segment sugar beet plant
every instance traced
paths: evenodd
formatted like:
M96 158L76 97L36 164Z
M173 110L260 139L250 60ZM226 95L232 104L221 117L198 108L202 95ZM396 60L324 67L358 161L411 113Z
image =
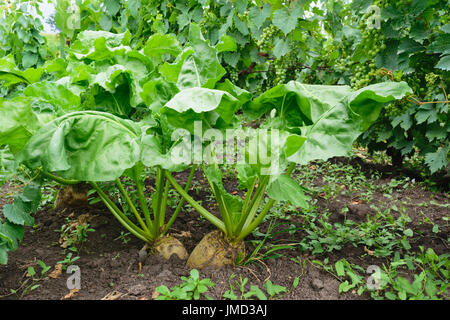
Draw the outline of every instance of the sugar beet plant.
M78 40L74 42L67 59L60 58L48 62L43 68L20 71L15 65L12 56L7 56L2 61L4 66L1 76L13 86L20 82L26 84L25 89L0 101L1 126L0 133L0 145L6 146L18 164L22 164L44 177L62 184L90 183L110 211L129 232L164 254L165 243L183 259L187 254L176 239L166 236L169 229L182 207L184 200L180 201L171 218L166 221L167 204L170 185L167 179L172 172L186 169L189 164L172 162L166 151L176 147L179 142L171 140L171 126L159 111L163 104L179 91L197 84L198 78L202 87L212 87L226 73L218 62L216 49L207 44L197 27L193 24L188 41L183 48L173 36L157 34L149 38L145 48L138 52L129 46L130 33L114 34L101 31L87 31L79 34ZM116 190L128 205L132 215L128 216L104 190L102 183L115 181ZM156 190L150 197L146 195L142 174L145 166L156 168ZM125 178L133 180L137 204L133 200L123 182ZM192 167L185 189L189 187L196 167ZM39 81L43 73L52 80Z
M10 86L24 86L0 101L0 142L14 158L16 165L21 164L40 176L64 184L89 183L117 220L131 233L167 257L174 253L185 259L187 254L182 245L167 233L186 201L219 230L207 235L188 259L189 266L200 268L209 265L231 264L244 255L242 240L259 226L276 201L289 201L300 207L307 207L307 197L301 187L290 176L295 164L347 154L354 140L376 120L384 103L403 98L410 90L406 83L385 82L353 91L347 86L331 86L307 85L294 81L274 87L254 100L250 93L223 79L227 73L218 60L218 52L229 50L226 40L213 47L204 39L200 27L192 23L183 46L174 35L157 33L150 36L141 50L132 49L130 32L83 31L78 34L66 57L55 59L36 69L18 70L11 55L2 59L0 76ZM226 136L230 129L249 141L237 153L241 160L234 164L240 186L246 193L244 198L228 193L222 182L222 163L218 158L221 142L219 136ZM205 209L189 195L189 187L197 166L204 172L219 207L220 217ZM150 196L146 191L143 172L145 167L156 168L155 191ZM173 188L183 197L170 217L166 218L169 189ZM130 209L130 216L105 189L105 183L115 182L115 192ZM180 186L173 176L174 172L183 171L191 167L186 186ZM261 125L257 130L245 127L240 120L241 114L250 119L260 119ZM2 231L0 247L6 252L5 242L12 243L10 235ZM260 154L260 149L269 150L268 159ZM124 184L125 179L132 182L132 187Z
M197 88L190 88L181 91L168 102L161 111L171 123L176 125L194 135L196 139L202 139L205 150L201 156L193 147L192 158L203 159L201 167L217 202L220 214L220 219L200 205L182 189L172 177L167 177L174 187L199 213L216 226L218 230L205 236L189 257L188 265L193 268L202 268L209 265L220 266L233 263L245 255L243 239L259 226L276 201L288 201L299 207L306 208L308 198L303 189L290 175L296 164L305 164L312 160L319 159L325 160L331 157L347 155L355 139L376 120L384 104L403 97L412 91L405 82L396 83L392 82L381 83L353 91L347 86L333 86L307 85L292 81L286 84L276 86L252 101L248 101L241 91L242 110L248 118L262 120L259 129L243 128L234 116L234 104L229 103L234 99L219 91L207 91ZM245 192L244 198L229 193L223 185L221 166L227 161L234 164L240 186ZM230 141L229 132L232 139L243 140L243 147ZM230 154L222 153L222 147L233 151L229 160ZM195 123L207 128L204 132L200 129L195 130ZM267 192L268 199L264 199Z

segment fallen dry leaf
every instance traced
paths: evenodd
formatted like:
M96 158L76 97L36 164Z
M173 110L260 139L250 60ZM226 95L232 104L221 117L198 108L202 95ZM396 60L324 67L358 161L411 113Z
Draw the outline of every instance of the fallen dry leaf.
M68 240L64 240L63 238L60 238L59 243L60 243L60 247L64 249L66 249L68 246Z
M314 165L311 165L307 167L312 170L316 170L317 168L318 167Z
M366 160L368 162L373 162L369 157L363 154L357 152L356 155L357 156L362 159ZM364 151L366 150L361 150Z
M353 199L351 202L351 204L355 205L359 205L363 203L363 201L359 199Z
M364 248L364 253L365 251L368 255L373 256L374 255L374 251L369 250L365 245Z
M174 235L176 237L182 237L191 238L192 236L192 234L188 231L183 231Z
M62 273L62 266L64 265L60 264L56 264L54 269L49 275L50 278L57 279Z
M123 296L124 294L120 292L115 290L115 291L109 293L104 297L100 299L102 300L116 300Z
M69 294L65 295L64 298L65 299L72 299L79 291L79 289L73 289L71 290L70 290Z
M77 219L72 221L68 223L68 227L65 230L61 235L59 240L60 246L60 247L65 249L67 248L69 244L69 240L73 241L77 239L75 239L76 235L72 235L72 232L76 230L79 226L83 227L88 225L90 221L98 215L93 215L89 213L79 215ZM75 213L71 213L68 217L73 218Z
M159 297L159 293L156 291L156 287L153 291L151 299L154 300L158 297Z

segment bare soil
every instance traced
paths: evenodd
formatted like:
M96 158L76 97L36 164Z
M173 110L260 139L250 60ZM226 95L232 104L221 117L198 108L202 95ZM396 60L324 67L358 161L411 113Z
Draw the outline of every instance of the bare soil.
M189 275L190 270L183 261L174 255L168 261L150 255L144 262L140 272L138 253L144 243L130 235L127 244L117 239L123 229L106 208L99 204L85 208L67 207L54 210L49 204L36 213L34 228L26 228L24 239L17 251L10 254L8 264L0 267L0 299L20 299L57 300L70 298L74 300L122 299L131 300L149 300L155 297L155 288L161 285L172 287L181 283L180 277ZM386 259L367 255L363 247L347 245L343 249L315 257L309 252L301 252L297 247L276 252L280 255L272 259L263 260L244 266L226 267L221 269L205 268L200 271L200 278L210 278L216 285L208 290L207 295L216 300L224 300L223 294L230 289L230 276L235 275L233 281L248 278L247 289L253 284L262 288L265 281L269 280L273 283L287 288L287 293L279 295L276 299L289 300L344 300L371 299L367 293L360 296L355 292L339 293L340 280L311 262L315 259L329 258L331 263L343 258L365 267L374 264L382 264ZM449 251L446 243L449 233L449 228L442 218L449 215L448 208L431 204L425 208L418 205L424 202L430 203L430 196L437 203L444 204L449 203L448 190L436 192L428 191L417 185L413 185L404 190L397 190L392 194L393 198L407 200L407 210L412 221L410 225L414 231L420 230L423 234L412 242L413 247L423 246L433 248L438 255ZM73 263L81 268L81 290L70 297L66 281L70 275L64 272L56 278L46 277L39 282L40 286L34 290L23 295L23 289L28 285L27 268L33 265L38 272L37 260L44 261L46 265L54 267L69 252L60 247L58 231L65 222L66 217L73 219L84 214L96 217L89 223L96 232L89 232L87 239L79 253L73 253L81 258ZM204 236L215 228L195 212L182 211L172 228L171 234L181 240L189 254ZM319 198L318 207L331 212L330 221L342 222L344 218L340 211L344 204L348 204L349 210L345 218L360 221L375 212L367 203L352 204L353 197L338 196L329 201ZM290 234L286 232L274 235L272 241L279 243L294 243L306 235L303 230ZM374 168L366 163L361 168L369 173L377 170L383 173L382 178L372 183L386 183L397 175L388 167ZM198 194L191 190L192 195L213 211L217 211L205 191L200 190ZM427 216L440 226L440 234L436 235L431 232L431 226L417 223L422 219L424 209ZM11 193L11 185L4 185L0 192L0 208L9 201L6 195ZM254 236L249 236L246 242L246 251L251 252L255 249L251 243ZM303 220L293 218L288 222L301 228ZM258 230L264 234L270 224L266 220ZM386 201L381 193L374 193L374 201ZM231 181L226 184L226 188L236 190L236 183ZM177 178L181 181L186 178L187 173L180 173ZM294 289L293 280L299 276L299 284ZM198 171L195 179L201 183L202 176ZM319 175L315 181L320 186L323 181ZM17 290L17 294L11 294L11 289Z

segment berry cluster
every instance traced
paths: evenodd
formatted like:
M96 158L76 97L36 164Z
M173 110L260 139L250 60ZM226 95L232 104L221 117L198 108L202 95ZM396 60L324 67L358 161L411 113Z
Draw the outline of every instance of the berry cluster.
M350 81L351 81L351 86L357 89L361 88L370 84L376 79L377 73L377 69L374 60L378 53L386 49L385 38L380 29L372 28L373 29L368 28L365 22L369 15L369 14L364 15L359 25L359 28L362 32L362 39L361 44L363 47L363 51L367 53L365 61L358 64L354 67L354 71Z
M257 41L257 45L260 49L262 51L268 51L272 49L273 45L273 39L277 34L280 30L275 26L271 24L263 30L260 40Z

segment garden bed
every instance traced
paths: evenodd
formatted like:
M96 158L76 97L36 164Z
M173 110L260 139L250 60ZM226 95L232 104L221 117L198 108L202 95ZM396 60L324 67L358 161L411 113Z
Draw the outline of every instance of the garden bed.
M396 251L399 255L418 253L419 247L432 248L437 255L448 253L448 207L449 201L448 190L432 192L410 179L394 174L389 166L381 166L376 171L370 163L363 162L363 167L358 166L361 161L344 161L336 159L327 163L317 163L297 169L295 176L309 181L307 186L317 191L318 199L314 205L318 218L314 222L318 229L309 228L309 232L316 233L319 240L335 236L340 232L320 234L328 225L324 223L345 225L344 221L354 221L347 231L356 230L363 233L366 227L364 223L375 217L379 211L390 209L390 214L383 217L397 219L405 212L409 218L403 230L411 230L413 235L407 238L411 248L406 249L392 239L392 254L377 258L373 248L359 244L350 238L347 243L338 240L322 241L324 252L320 253L300 245L301 240L308 236L307 227L308 216L300 212L294 212L282 205L275 207L271 216L246 240L246 250L249 256L268 229L272 231L269 239L257 253L251 263L219 269L207 268L200 270L200 279L209 278L214 285L202 297L220 300L230 297L230 289L234 288L233 293L238 299L257 299L256 294L251 296L252 286L257 286L269 297L265 286L268 282L285 288L271 298L287 300L312 299L316 300L333 299L371 299L370 291L365 290L359 295L356 286L349 290L342 290L341 284L349 277L337 275L336 268L326 269L342 259L365 270L371 265L388 265ZM154 299L159 295L155 289L162 284L170 288L182 283L181 276L189 276L190 269L175 254L167 261L157 257L149 256L144 260L140 271L138 251L143 247L143 242L125 233L123 228L102 204L83 208L67 207L55 210L48 204L35 214L35 227L26 229L24 239L18 250L10 255L8 264L0 267L0 299L96 299L124 299L145 300ZM73 264L81 268L81 289L71 295L67 285L68 274L64 271L55 277L49 276L58 262L63 260L71 251L60 247L61 227L87 213L92 218L89 223L93 231L88 231L86 240L77 252L72 252L72 258L79 257ZM183 209L171 229L171 234L180 240L190 253L203 236L214 229L211 223L199 217L195 210L190 211ZM344 185L344 173L354 181L366 176L363 184L372 190L370 200L363 188L356 192L337 191L333 186ZM200 187L192 186L190 194L213 212L218 213L213 207L214 201L208 200L208 192L201 187L201 175L199 171L195 175ZM12 186L6 184L1 191L1 205L8 201ZM41 266L37 265L38 259L51 267L45 275L40 277ZM328 170L334 170L335 181L324 180L330 174ZM413 271L406 269L403 274L413 280ZM33 277L29 277L28 267L33 267L37 274ZM386 222L379 215L376 220L380 225ZM225 184L227 189L236 187L230 182ZM177 176L181 180L188 175L182 173ZM329 250L330 245L338 245L337 249ZM366 281L369 275L359 272Z

